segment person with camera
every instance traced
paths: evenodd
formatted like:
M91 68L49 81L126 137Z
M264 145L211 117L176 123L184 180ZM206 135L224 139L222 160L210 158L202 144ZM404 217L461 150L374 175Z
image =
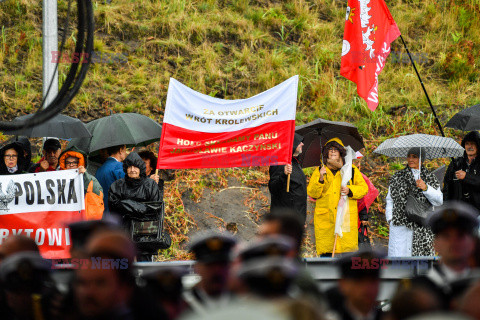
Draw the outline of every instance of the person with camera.
M125 178L114 181L109 190L108 199L110 211L119 214L122 218L124 227L127 232L132 233L133 221L148 221L150 225L143 228L155 228L152 221L159 219L159 210L154 210L147 202L161 202L162 200L160 189L155 181L147 177L145 164L141 157L135 152L131 152L126 158L123 163L123 169L125 173ZM151 261L151 256L157 252L141 252L138 258L144 261Z
M480 133L477 131L470 131L464 138L460 144L465 148L464 156L455 159L449 164L445 177L443 194L444 192L444 200L457 200L465 202L473 206L478 210L480 210L480 161L477 156L480 145Z
M390 226L388 253L389 257L434 256L433 241L433 235L430 228L419 224L411 219L407 214L407 200L411 195L419 204L426 205L439 206L443 204L443 199L439 183L434 174L430 172L422 165L420 159L425 159L425 151L420 148L412 148L408 151L407 158L407 166L403 169L395 173L391 179L386 200L386 219Z

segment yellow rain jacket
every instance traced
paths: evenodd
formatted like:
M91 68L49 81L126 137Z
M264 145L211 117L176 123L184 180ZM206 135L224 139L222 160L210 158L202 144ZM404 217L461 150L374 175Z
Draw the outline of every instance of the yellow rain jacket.
M326 167L326 172L323 184L318 181L320 177L319 168L317 168L311 177L307 190L309 196L316 199L316 205L314 215L314 225L317 255L333 252L334 242L334 234L337 210L337 206L341 195L340 191L341 185L341 174L339 169L334 176L330 169ZM338 237L336 245L335 253L352 252L358 250L358 218L357 201L365 196L368 191L368 187L363 177L358 168L352 165L353 171L353 181L349 180L348 186L352 193L352 197L348 197L349 207L349 231L342 229L343 233L343 238ZM329 141L333 140L343 145L339 139L336 138ZM348 225L348 222L344 224Z

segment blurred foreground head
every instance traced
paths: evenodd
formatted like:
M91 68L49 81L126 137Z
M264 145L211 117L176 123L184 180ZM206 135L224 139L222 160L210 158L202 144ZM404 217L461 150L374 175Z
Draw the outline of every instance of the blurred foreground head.
M338 265L340 270L341 278L339 281L339 289L345 298L346 302L365 315L374 310L377 304L377 297L379 292L380 276L381 260L384 256L376 252L369 250L355 252L338 260Z
M136 249L134 244L127 235L120 231L110 230L104 230L96 233L90 238L85 246L89 258L86 267L79 268L76 272L75 291L76 299L80 312L83 317L101 317L110 318L114 315L129 314L129 304L135 285L135 280L132 268L132 264L136 255Z
M297 213L290 209L284 208L274 209L269 213L264 216L264 219L258 230L258 236L263 237L271 235L282 235L290 237L295 241L295 250L297 255L299 255L304 233L304 226L302 220Z
M456 268L460 270L467 267L471 256L475 248L475 241L478 231L478 211L473 207L465 203L457 201L452 201L444 204L436 209L427 222L434 234L434 245L435 249L441 257L441 262L452 268Z
M9 237L1 244L0 249L0 266L4 259L16 253L21 252L27 251L40 252L36 243L32 238L21 235L15 235Z
M44 317L49 309L47 306L48 301L51 297L55 290L54 284L50 277L51 266L51 262L42 258L38 252L32 251L23 251L11 255L4 260L0 268L0 281L5 293L6 300L9 307L15 315L15 319L34 319L36 315Z
M189 251L194 253L196 261L195 268L196 273L201 276L201 280L198 286L211 296L219 296L227 289L227 285L230 268L230 256L232 248L236 244L236 240L234 236L227 232L221 232L217 230L206 230L195 235L192 240L189 246Z
M427 313L441 310L441 304L436 295L432 293L430 289L419 286L404 285L406 287L400 289L393 297L391 303L390 315L389 320L401 320ZM408 283L410 280L406 280Z
M113 214L108 214L104 219L98 220L92 220L80 221L69 224L68 226L70 230L71 238L71 245L70 252L72 258L83 258L87 254L85 246L88 241L96 232L108 230L118 230L120 226L120 222L117 220Z

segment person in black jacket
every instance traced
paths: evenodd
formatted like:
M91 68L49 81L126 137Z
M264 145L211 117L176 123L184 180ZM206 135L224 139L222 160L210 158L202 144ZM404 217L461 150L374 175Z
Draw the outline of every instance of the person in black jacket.
M478 210L480 210L480 157L478 157L480 145L480 133L476 131L470 131L464 138L461 144L465 149L464 156L454 159L449 165L445 176L443 193L444 195L444 200L458 200L466 202L474 207Z
M0 158L1 156L0 165L0 175L16 174L20 174L25 172L25 163L24 150L21 144L17 142L13 142L4 146L4 147L0 149Z
M293 146L293 155L291 164L276 166L271 166L269 169L270 179L268 185L271 196L271 210L277 208L290 208L299 214L304 224L306 220L307 208L307 200L306 177L297 158L302 153L303 138L300 134L295 134ZM287 193L287 177L290 173L290 189Z
M125 178L117 180L111 185L108 196L108 202L110 211L118 214L122 217L124 228L131 234L132 221L147 221L158 220L158 213L149 206L146 202L162 202L160 190L157 184L153 179L149 179L146 175L146 168L144 162L136 152L131 152L123 162L123 169L125 173ZM156 254L156 252L142 252L141 256Z

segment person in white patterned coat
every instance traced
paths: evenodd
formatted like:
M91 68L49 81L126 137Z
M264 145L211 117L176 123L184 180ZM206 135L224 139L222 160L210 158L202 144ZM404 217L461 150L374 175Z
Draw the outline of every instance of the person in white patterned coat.
M433 206L439 206L443 204L443 195L436 177L423 166L419 171L420 158L424 159L424 151L419 148L412 148L408 151L407 162L407 166L403 169L395 173L391 179L386 201L386 218L390 228L388 251L388 257L395 257L428 256L434 256L433 241L433 235L430 228L420 225L410 220L406 217L405 208L408 194L413 191L418 200L424 202L428 202Z

